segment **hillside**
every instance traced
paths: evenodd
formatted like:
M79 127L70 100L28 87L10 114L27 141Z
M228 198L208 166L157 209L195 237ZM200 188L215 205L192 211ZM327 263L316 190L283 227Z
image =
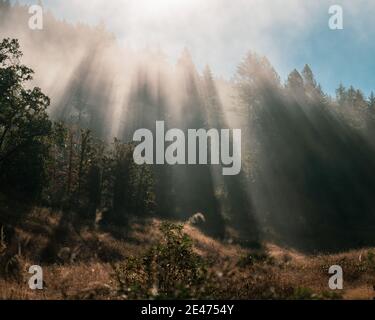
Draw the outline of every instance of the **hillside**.
M276 21L301 16L300 5L313 28L312 8L300 4L292 10L283 2L281 11L268 4L259 12L257 1L249 0L239 6L216 0L209 0L205 11L200 4L184 7L171 0L149 1L120 1L113 6L102 0L97 0L89 9L65 3L55 7L51 2L30 6L30 1L0 0L0 299L55 299L60 300L103 299L107 300L240 299L294 300L299 299L375 299L375 100L371 48L364 48L359 34L343 32L336 39L320 18L316 29L305 30L292 19L291 32ZM332 291L332 267L343 273L344 289ZM33 291L32 270L43 271L43 289ZM131 34L142 36L138 45L131 42ZM265 41L251 41L251 34L259 34ZM260 22L267 17L273 17L269 26ZM191 30L191 21L196 21L197 31ZM328 19L326 7L318 10ZM280 29L284 35L298 41L280 38ZM238 16L228 7L239 8ZM142 16L147 22L147 28L140 22ZM217 17L225 23L215 24ZM112 25L118 18L119 28ZM30 9L38 12L31 16Z
M266 244L264 250L250 250L231 243L222 243L206 236L189 223L185 223L180 237L178 232L174 232L173 225L161 232L163 222L157 219L133 220L128 228L120 228L112 226L101 226L97 223L91 227L79 227L80 222L56 212L52 212L44 208L34 208L18 223L8 223L15 218L9 219L4 229L6 247L0 259L3 275L0 281L0 299L106 299L163 298L161 291L155 284L165 280L166 275L174 275L164 288L172 297L181 298L200 295L204 298L233 299L373 299L375 295L374 289L375 267L374 250L366 249L331 255L306 256L298 252L271 244ZM335 264L341 265L344 270L344 290L338 294L328 290L328 267ZM27 282L30 276L27 271L31 264L39 264L43 267L44 277L44 290L38 291L28 289ZM150 271L155 283L147 288L150 278L140 266L133 267L138 263L144 263L150 255L150 248L159 243L158 255L153 255L154 270ZM205 266L205 273L196 283L192 283L192 272L199 274L202 262ZM179 266L176 262L180 253L184 253L184 264ZM187 238L192 239L191 253L188 245L184 247ZM166 235L172 238L170 244L164 241ZM162 275L156 269L164 264ZM185 285L186 293L178 288ZM185 280L184 271L188 275Z

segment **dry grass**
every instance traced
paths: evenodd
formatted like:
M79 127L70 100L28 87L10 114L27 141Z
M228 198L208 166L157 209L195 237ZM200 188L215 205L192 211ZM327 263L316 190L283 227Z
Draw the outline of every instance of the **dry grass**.
M0 299L123 299L128 296L120 292L114 269L115 264L124 262L129 257L141 257L160 237L161 220L133 221L131 231L112 227L104 230L96 226L88 227L77 227L76 223L65 222L62 213L52 213L45 209L35 209L15 227L14 241L8 245L8 251L17 258L18 274L0 278ZM225 244L208 237L191 225L184 225L184 232L193 240L195 252L206 261L212 283L208 284L212 289L211 294L213 298L244 299L303 299L324 298L375 299L375 259L370 248L333 255L307 256L289 249L285 249L272 244L266 244L264 252L247 250L237 245ZM328 267L336 264L341 265L344 269L344 290L337 295L328 290ZM37 291L28 290L28 267L33 264L39 264L43 267L45 290Z

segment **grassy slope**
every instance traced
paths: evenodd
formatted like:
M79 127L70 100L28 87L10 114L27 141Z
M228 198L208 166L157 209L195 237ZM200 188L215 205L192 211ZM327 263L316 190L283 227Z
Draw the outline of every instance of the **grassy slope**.
M68 218L58 213L52 213L45 209L35 208L17 224L13 242L7 248L8 256L13 258L8 278L0 278L0 299L119 299L127 297L118 293L114 273L113 264L122 261L127 257L139 255L156 242L160 235L159 230L160 220L152 219L141 222L134 221L129 232L113 227L109 230L100 229L96 226L77 229L77 223L70 223ZM328 267L337 263L344 267L344 289L340 294L344 299L375 299L375 260L368 253L372 250L366 249L333 255L308 256L270 244L266 245L268 257L263 259L245 249L233 244L224 244L207 237L191 225L185 225L184 230L194 241L194 250L210 262L210 269L215 275L220 287L217 298L257 299L262 298L313 298L317 295L333 297L328 291ZM29 290L27 284L29 275L27 272L29 265L41 263L44 272L45 290L37 292Z

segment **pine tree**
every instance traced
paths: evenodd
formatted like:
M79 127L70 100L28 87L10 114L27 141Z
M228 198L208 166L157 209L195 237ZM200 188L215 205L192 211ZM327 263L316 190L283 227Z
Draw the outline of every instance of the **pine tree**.
M312 90L316 88L317 88L317 83L315 79L314 75L310 67L306 64L302 72L302 74L305 86L306 86L307 90Z
M235 78L235 86L239 95L239 99L244 105L248 112L253 107L258 107L262 105L262 99L266 97L268 91L277 91L280 86L280 78L279 76L267 58L258 55L254 53L250 52L240 64L237 69L237 72Z
M372 91L368 99L368 107L372 110L374 111L375 107L375 95L373 91Z
M344 105L346 103L347 99L347 93L346 89L343 85L342 82L339 87L336 90L336 99L340 106Z
M295 92L299 92L303 90L304 88L304 81L302 77L299 72L295 69L289 74L286 85L286 87L291 90Z

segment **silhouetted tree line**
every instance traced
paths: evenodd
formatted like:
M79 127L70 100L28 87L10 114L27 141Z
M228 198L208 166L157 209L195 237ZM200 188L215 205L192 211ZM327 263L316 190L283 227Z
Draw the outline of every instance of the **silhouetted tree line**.
M97 210L103 211L103 221L119 224L125 224L130 214L140 216L152 213L154 209L154 184L152 174L147 166L136 166L133 161L133 145L121 143L117 138L111 145L96 139L88 129L82 129L77 125L51 121L47 113L47 108L50 102L48 97L43 94L39 88L26 89L28 81L32 80L33 71L20 63L21 53L18 40L4 39L0 45L0 172L1 179L0 188L2 193L14 198L32 201L38 200L45 205L65 211L78 213L84 218L95 221Z
M256 140L251 147L257 155L253 168L254 178L253 187L258 219L268 228L268 234L288 244L307 250L335 250L374 244L374 235L375 217L373 196L375 189L375 178L373 174L375 168L374 137L370 135L370 129L374 124L373 93L367 100L361 91L351 87L347 89L341 85L337 92L337 98L333 99L326 95L317 83L309 66L306 65L301 74L295 69L289 76L285 84L281 84L279 77L267 59L254 54L249 54L239 67L236 81L239 97L248 116L249 130L249 141Z

